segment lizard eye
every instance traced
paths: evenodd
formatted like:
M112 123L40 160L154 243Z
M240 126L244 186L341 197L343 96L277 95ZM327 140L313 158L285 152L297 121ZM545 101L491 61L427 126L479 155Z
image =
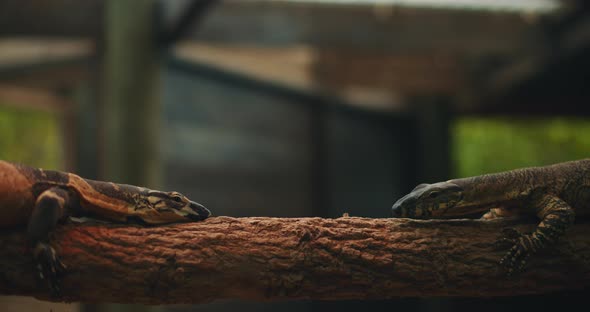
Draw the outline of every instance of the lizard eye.
M180 193L174 192L170 192L169 195L171 200L177 202L181 202L183 201L183 197Z
M436 198L439 194L439 192L438 191L434 191L430 193L429 196L431 198Z
M176 202L182 202L182 197L178 195L176 195L171 198L171 199Z

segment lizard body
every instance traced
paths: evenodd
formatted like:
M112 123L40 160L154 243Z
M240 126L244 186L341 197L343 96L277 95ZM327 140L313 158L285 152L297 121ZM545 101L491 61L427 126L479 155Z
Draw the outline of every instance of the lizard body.
M57 274L65 268L48 242L48 236L59 221L69 217L88 217L117 222L126 222L130 220L137 220L147 224L161 224L177 222L186 222L202 220L210 216L210 212L203 206L176 192L163 192L130 185L90 180L71 173L32 168L0 160L0 228L12 227L27 225L27 238L33 250L40 276L47 279L53 292L58 294Z
M513 245L499 263L505 266L509 275L524 268L529 256L555 242L574 221L574 216L590 216L590 158L540 167L534 167L472 177L457 179L431 184L421 184L408 194L397 201L392 208L393 217L425 218L453 218L485 213L482 218L489 219L519 215L536 215L541 221L535 231L529 234L520 234L513 231L501 241L509 242Z

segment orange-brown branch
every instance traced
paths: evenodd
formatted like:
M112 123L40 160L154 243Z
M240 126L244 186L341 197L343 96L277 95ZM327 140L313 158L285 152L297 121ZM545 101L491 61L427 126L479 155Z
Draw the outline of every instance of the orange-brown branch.
M570 229L560 245L531 259L528 271L518 277L507 279L497 264L504 251L494 249L493 244L503 226L515 225L500 221L454 220L441 221L429 220L345 218L333 219L309 218L241 218L217 217L202 222L156 227L94 224L61 226L56 232L53 241L68 267L68 273L63 279L63 299L72 301L158 304L175 303L200 303L223 298L239 298L253 300L307 299L384 299L405 296L501 296L540 293L581 288L590 284L590 224L579 224ZM24 249L25 240L22 232L4 231L0 236L0 294L30 295L47 299L46 285L36 282L31 257ZM534 224L517 226L522 230L531 230Z

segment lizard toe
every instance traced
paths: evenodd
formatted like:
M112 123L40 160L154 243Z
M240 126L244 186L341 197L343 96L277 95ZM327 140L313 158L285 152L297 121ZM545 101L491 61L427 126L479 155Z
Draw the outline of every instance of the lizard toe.
M52 297L60 297L61 295L60 277L65 273L66 267L57 255L53 247L46 243L38 242L35 248L34 257L40 280L45 280L48 284Z
M518 247L518 245L514 244L510 249L501 259L499 262L500 264L506 267L512 266L512 265L515 260L516 254Z
M518 242L518 240L523 234L512 228L505 228L503 229L502 229L501 233L497 239L493 244L494 249L498 250L502 250L513 246Z
M510 239L503 237L499 238L493 243L493 248L496 250L503 250L512 246L516 243L514 239Z
M503 237L510 239L517 239L524 235L517 230L513 228L503 228L501 232Z
M525 270L528 259L530 256L530 254L526 254L520 261L517 266L517 271L519 272L523 272Z
M530 253L525 243L525 241L522 236L510 249L500 261L499 264L505 268L507 276L512 276L521 272L525 269L527 262L528 258L530 257Z

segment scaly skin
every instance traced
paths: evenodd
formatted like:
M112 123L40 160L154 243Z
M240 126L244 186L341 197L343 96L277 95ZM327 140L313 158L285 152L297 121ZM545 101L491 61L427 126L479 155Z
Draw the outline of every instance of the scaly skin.
M525 168L511 171L453 180L431 184L421 184L408 194L397 201L392 208L393 217L423 218L456 218L485 213L482 218L487 219L518 215L536 215L541 221L536 230L529 234L521 234L508 228L499 242L513 245L500 261L510 275L523 270L530 255L556 242L574 221L574 216L590 215L590 158L542 167Z
M53 295L59 295L59 276L64 272L66 267L60 260L54 249L48 242L48 236L58 222L68 217L89 217L118 222L138 221L152 225L179 222L186 222L202 220L210 216L210 212L203 206L176 192L162 192L136 186L89 180L70 173L36 169L0 160L0 227L14 227L27 224L27 237L32 248L40 277L47 280Z

